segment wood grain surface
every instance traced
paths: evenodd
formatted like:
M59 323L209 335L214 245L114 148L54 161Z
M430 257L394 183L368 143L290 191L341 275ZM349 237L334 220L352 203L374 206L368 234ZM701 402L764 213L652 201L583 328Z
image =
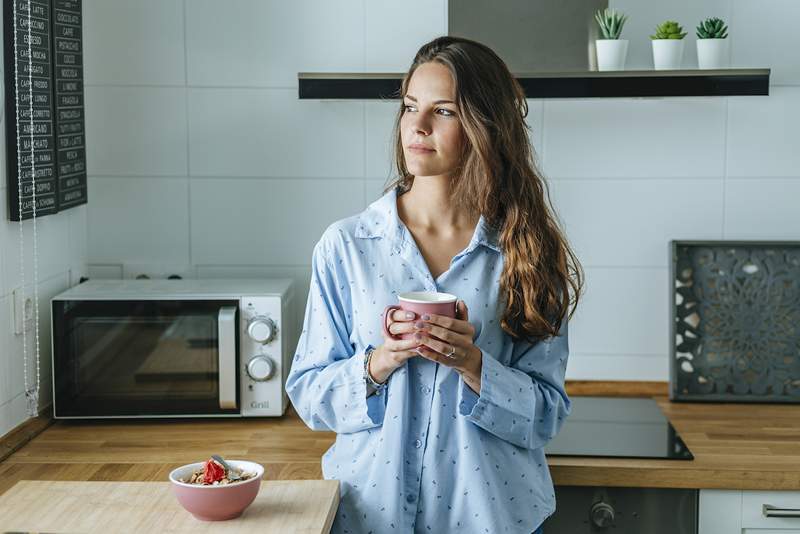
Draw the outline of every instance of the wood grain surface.
M320 458L335 440L335 433L310 431L290 407L284 417L251 419L126 420L80 422L59 420L0 463L0 495L19 480L83 480L166 481L170 470L181 465L206 459L214 452L228 458L256 461L265 466L265 480L322 479ZM548 462L555 485L565 485L786 490L800 490L800 405L702 403L671 403L664 394L654 397L694 455L695 461L574 457L549 457ZM596 396L597 389L586 392Z
M0 524L3 530L95 533L128 532L184 533L229 532L241 534L272 532L287 534L325 534L329 532L339 503L339 485L337 481L319 480L309 481L262 481L258 496L242 515L232 520L209 522L196 519L177 502L169 482L86 482L64 481L22 481L0 498Z

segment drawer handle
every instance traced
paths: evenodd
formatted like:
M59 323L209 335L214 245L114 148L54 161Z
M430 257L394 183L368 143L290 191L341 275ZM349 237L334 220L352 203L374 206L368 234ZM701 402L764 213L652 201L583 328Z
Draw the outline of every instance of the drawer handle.
M762 512L765 517L793 517L800 518L800 509L796 508L780 508L767 504L763 504Z

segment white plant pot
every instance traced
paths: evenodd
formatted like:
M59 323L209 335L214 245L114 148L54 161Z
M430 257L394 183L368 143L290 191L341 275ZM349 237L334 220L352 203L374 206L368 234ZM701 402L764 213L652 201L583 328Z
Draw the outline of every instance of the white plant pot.
M596 42L596 50L598 66L598 71L615 71L624 70L625 63L628 45L628 40L620 39L598 39Z
M681 68L684 44L684 39L653 39L652 44L654 67L657 70L676 70Z
M697 47L698 69L720 69L729 67L729 38L710 38L708 39L697 39Z

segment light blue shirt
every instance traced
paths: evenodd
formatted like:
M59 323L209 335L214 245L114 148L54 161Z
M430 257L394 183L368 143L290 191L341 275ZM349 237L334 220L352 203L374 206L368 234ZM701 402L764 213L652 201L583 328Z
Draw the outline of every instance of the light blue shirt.
M330 224L313 250L311 282L302 331L285 388L297 413L312 430L337 432L336 441L321 459L324 479L339 479L341 500L331 532L356 534L411 533L531 533L556 509L553 485L542 447L557 434L572 407L563 385L568 357L567 321L565 317L560 336L532 344L514 340L501 329L498 295L503 259L496 232L481 217L469 245L454 257L448 269L434 280L409 230L397 215L397 190L391 190L359 214ZM363 373L364 352L369 345L382 345L381 316L385 305L397 302L397 293L422 290L452 293L468 304L469 320L476 329L475 345L483 352L480 396L473 392L454 369L415 355L390 376L385 393L368 396Z

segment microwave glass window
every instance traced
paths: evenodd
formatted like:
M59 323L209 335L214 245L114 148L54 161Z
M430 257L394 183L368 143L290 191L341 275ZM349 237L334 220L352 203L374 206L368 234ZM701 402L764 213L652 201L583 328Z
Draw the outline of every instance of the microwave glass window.
M54 303L54 316L59 317L60 332L54 332L57 343L56 408L60 415L69 416L71 412L86 415L164 415L229 413L219 405L219 309L224 306L238 306L236 301L139 301L86 301Z

